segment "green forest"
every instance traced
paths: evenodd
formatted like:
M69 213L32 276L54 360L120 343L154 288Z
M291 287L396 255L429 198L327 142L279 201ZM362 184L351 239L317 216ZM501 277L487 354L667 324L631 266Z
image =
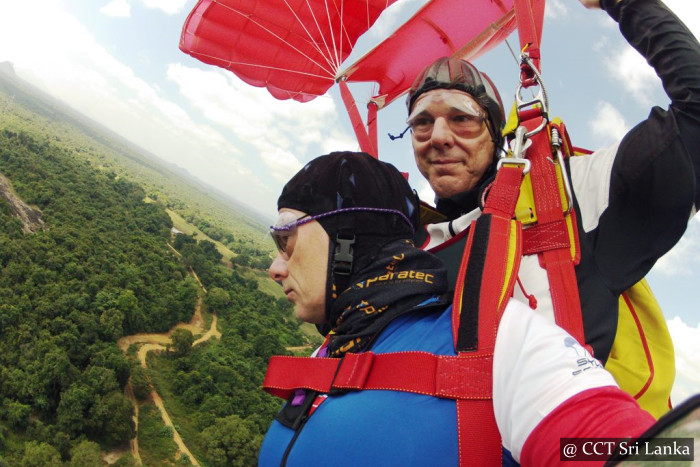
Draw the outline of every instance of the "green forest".
M260 390L269 356L312 344L285 299L263 292L270 288L251 267L261 269L270 263L270 251L257 235L265 230L247 216L243 228L227 228L237 222L215 217L226 209L203 211L200 197L193 209L182 192L169 192L165 183L157 189L130 175L128 161L121 166L105 135L99 141L54 110L47 116L46 104L15 89L11 99L0 86L0 192L0 365L0 466L31 466L154 465L191 465L192 460L175 445L172 432L176 429L200 466L254 465L261 439L281 403ZM175 330L163 352L149 352L145 368L138 361L139 344L132 344L124 351L116 344L127 335L168 332L175 324L190 321L201 300L206 328L215 320L220 336L192 346L197 336L185 329ZM169 211L177 206L179 214L212 237L208 239L175 233ZM165 426L151 396L153 388L162 398L175 427ZM226 243L243 261L224 257L216 243ZM138 439L137 459L130 450L130 441ZM109 155L109 168L100 154L102 146Z

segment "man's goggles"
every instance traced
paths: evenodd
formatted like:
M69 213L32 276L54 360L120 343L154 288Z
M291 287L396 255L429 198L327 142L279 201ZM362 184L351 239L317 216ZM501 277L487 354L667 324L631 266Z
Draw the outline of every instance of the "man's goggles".
M286 261L292 255L288 251L289 241L296 233L297 227L318 219L338 214L350 212L373 212L399 215L410 227L411 231L415 231L413 225L406 215L399 210L367 207L352 207L339 209L311 216L307 214L298 218L292 213L288 211L281 212L276 223L270 227L270 234L279 252Z
M451 130L457 135L461 137L471 138L480 135L483 129L486 118L483 111L477 102L470 96L464 92L452 89L440 89L427 92L419 97L415 103L413 110L407 119L407 123L418 138L431 136L436 118L444 117ZM431 108L445 108L446 112L435 115Z

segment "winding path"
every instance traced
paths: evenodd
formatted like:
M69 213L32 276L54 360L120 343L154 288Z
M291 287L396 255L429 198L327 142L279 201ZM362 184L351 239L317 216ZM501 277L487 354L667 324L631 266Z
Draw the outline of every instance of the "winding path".
M217 317L214 313L210 328L204 333L204 323L201 312L202 302L201 295L197 302L194 314L189 323L178 323L169 332L161 334L139 334L123 337L116 343L122 351L126 353L129 347L134 344L141 344L137 353L139 362L143 368L147 368L146 360L148 352L166 350L166 346L172 343L171 335L177 329L187 329L194 335L203 334L192 345L197 345L206 341L213 337L221 339L221 333L217 328ZM173 434L173 439L178 448L175 458L180 458L181 454L186 454L193 466L201 466L184 443L165 408L161 396L152 388L150 396L160 412L165 425L171 427ZM134 407L134 421L137 435L130 442L130 449L133 457L138 465L143 465L139 452L138 437L138 426L139 404L134 394L130 379L123 393L131 400ZM205 294L206 290L194 271L190 268L190 272L199 284ZM179 255L180 254L168 244L169 247Z

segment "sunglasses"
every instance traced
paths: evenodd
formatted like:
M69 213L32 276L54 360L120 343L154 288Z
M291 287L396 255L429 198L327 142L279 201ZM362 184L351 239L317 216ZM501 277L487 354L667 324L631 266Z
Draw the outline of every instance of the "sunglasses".
M414 232L414 227L410 220L403 212L393 209L374 208L366 207L353 207L351 208L343 208L312 216L307 214L297 218L293 213L287 211L281 212L276 223L270 227L270 234L279 252L285 260L289 260L292 253L290 250L290 241L296 233L298 227L318 219L346 212L371 212L395 214L400 216L410 227L412 232Z
M288 260L292 253L288 251L289 241L296 233L298 227L316 219L316 216L310 216L307 214L297 218L293 213L285 211L280 214L276 223L272 226L270 226L270 234L278 250L285 260Z

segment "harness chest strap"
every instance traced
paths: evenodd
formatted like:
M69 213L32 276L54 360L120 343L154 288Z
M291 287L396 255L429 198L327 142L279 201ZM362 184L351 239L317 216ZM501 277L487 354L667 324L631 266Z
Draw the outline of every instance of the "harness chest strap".
M468 356L442 356L425 352L413 351L376 354L372 352L347 353L342 359L277 356L271 358L263 385L264 390L275 396L287 399L299 388L330 394L361 390L390 390L414 393L457 400L476 399L490 399L492 391L492 378L483 378L483 374L492 374L492 355L474 357Z

